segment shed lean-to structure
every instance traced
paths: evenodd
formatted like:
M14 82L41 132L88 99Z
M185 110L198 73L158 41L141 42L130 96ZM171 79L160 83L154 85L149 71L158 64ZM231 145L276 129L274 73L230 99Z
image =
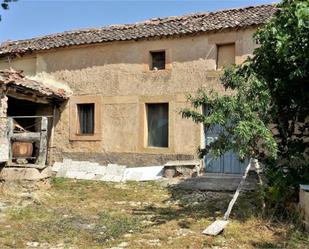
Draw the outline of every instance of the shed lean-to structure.
M221 94L227 94L221 85L219 78L224 67L234 63L240 64L249 56L258 45L253 38L253 33L275 13L276 9L274 5L257 6L188 15L184 16L153 19L133 24L117 25L100 28L71 31L25 40L4 42L0 47L0 69L23 70L26 79L38 80L38 83L47 84L56 88L50 95L39 90L35 90L38 102L34 105L24 102L12 101L8 100L8 116L15 116L11 111L37 111L31 115L51 115L53 119L47 146L47 158L49 163L61 161L66 157L73 160L94 161L102 164L113 163L131 166L146 166L161 165L171 160L191 160L197 158L197 149L217 138L214 132L205 131L203 127L181 117L179 110L188 105L186 96L202 87L208 90L214 90ZM230 153L216 161L208 158L206 162L206 171L211 172L240 174L244 168L238 161L237 155ZM29 92L25 86L16 85L17 92ZM49 103L41 107L40 99ZM71 95L61 94L72 91ZM46 107L47 111L41 112Z
M60 88L41 82L27 78L20 71L8 70L0 70L0 163L5 163L6 168L1 171L1 176L12 178L16 175L28 175L29 179L40 177L41 173L47 166L46 162L47 158L48 148L50 144L52 132L52 128L56 120L53 119L53 110L58 107L64 101L68 100L69 92L64 88ZM31 168L30 172L25 170L25 168ZM47 176L46 171L43 175Z

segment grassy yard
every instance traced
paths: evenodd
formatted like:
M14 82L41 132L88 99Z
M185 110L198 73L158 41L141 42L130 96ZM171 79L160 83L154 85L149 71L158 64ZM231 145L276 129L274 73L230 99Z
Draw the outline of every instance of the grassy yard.
M164 188L154 182L142 183L130 182L125 184L103 183L105 182L67 180L58 178L51 181L50 186L46 185L26 191L24 187L3 187L0 196L0 232L0 248L42 248L46 249L79 248L133 248L166 248L171 249L194 248L211 248L215 249L242 248L308 248L309 242L308 236L291 225L271 222L259 217L260 208L256 203L256 197L254 193L249 193L241 196L232 213L231 222L223 233L216 237L209 237L202 235L201 231L218 217L222 217L232 194L218 193L181 191L173 188Z

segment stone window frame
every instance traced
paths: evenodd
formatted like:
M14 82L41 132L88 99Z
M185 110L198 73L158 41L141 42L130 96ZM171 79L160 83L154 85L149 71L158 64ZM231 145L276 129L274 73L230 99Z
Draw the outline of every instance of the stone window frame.
M149 61L150 67L149 65L150 69L150 70L154 71L159 70L165 70L166 68L166 52L165 50L161 50L159 51L150 51L150 63ZM154 69L157 67L154 67L155 60L156 54L164 54L164 68L160 68ZM162 64L163 66L163 63Z
M230 42L226 43L217 43L216 46L216 71L222 71L224 70L224 66L223 68L219 68L219 49L220 47L229 46L234 46L234 64L236 64L236 42Z
M151 148L155 147L156 148L168 148L169 146L169 135L168 137L169 129L169 121L168 123L169 115L169 111L170 107L168 102L163 102L161 103L146 103L145 105L146 111L146 123L147 141L147 147ZM151 128L150 129L149 120L151 116L150 113L150 106L154 106L163 105L166 107L167 107L167 136L164 137L167 139L167 146L158 146L150 145L149 142L149 132Z
M97 141L101 140L102 127L101 126L101 114L102 100L101 96L95 95L87 95L85 96L74 96L70 97L70 113L69 118L70 140L73 141ZM79 134L78 131L78 127L79 123L78 118L78 104L94 104L94 134Z
M139 151L144 153L159 154L166 154L175 153L174 139L175 135L175 115L178 115L175 111L175 96L170 95L168 96L141 96L139 99L139 121L140 125L139 144ZM168 103L169 108L168 111L169 115L168 120L169 127L168 130L168 147L148 147L148 140L147 117L147 104L159 104L161 103Z
M171 49L169 48L156 48L152 49L149 49L144 52L144 59L143 57L144 65L144 72L152 72L156 73L160 72L164 72L168 71L172 69L171 56ZM162 52L164 51L165 53L165 68L163 69L157 70L153 70L152 67L152 57L151 53L156 52Z

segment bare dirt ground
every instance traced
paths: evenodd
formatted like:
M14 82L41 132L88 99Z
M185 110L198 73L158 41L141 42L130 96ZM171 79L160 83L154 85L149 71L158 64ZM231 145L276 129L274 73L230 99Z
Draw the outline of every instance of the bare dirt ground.
M6 183L1 185L0 194L0 249L12 248L69 249L108 248L119 249L158 248L175 249L190 248L194 249L205 248L220 249L249 248L309 248L309 236L289 223L279 223L260 217L261 208L258 203L256 193L250 193L242 194L232 213L231 221L224 233L216 237L208 237L200 233L218 217L222 217L232 194L228 193L187 191L183 191L176 188L165 188L154 182L141 183L131 182L118 184L90 181L79 181L57 178L50 182L10 184Z

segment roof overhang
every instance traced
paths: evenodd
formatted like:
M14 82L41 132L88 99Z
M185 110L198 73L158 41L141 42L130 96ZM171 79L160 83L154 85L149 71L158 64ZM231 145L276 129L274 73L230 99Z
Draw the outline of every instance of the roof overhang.
M0 72L0 85L1 89L7 96L39 103L47 104L55 102L62 102L68 99L71 94L71 91L69 91L67 86L63 85L61 88L61 83L58 83L57 86L48 85L43 81L38 81L30 79L23 75L22 71L5 70Z

